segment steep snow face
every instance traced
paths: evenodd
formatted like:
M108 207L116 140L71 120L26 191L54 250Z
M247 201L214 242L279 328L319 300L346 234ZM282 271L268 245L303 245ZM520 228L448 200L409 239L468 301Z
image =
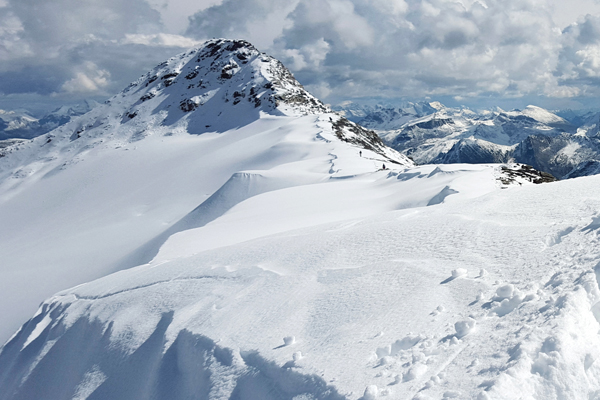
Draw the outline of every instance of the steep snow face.
M4 346L0 355L0 399L52 398L123 399L166 398L249 399L310 398L314 399L421 398L509 399L592 398L600 389L598 302L598 240L599 176L541 185L513 186L500 191L496 183L501 171L490 165L443 165L384 171L302 185L307 176L284 177L287 168L270 171L277 179L269 181L267 172L234 176L199 214L213 216L201 226L173 235L151 262L60 293L44 302L35 316ZM217 208L228 198L244 198L254 194L223 212ZM346 217L334 221L336 212Z
M385 164L387 168L413 165L406 157L384 146L376 135L330 112L317 100L305 91L279 62L259 52L246 42L215 40L163 63L105 103L45 135L29 141L0 142L0 293L5 294L0 306L0 341L6 340L31 313L44 298L59 290L126 268L145 263L155 256L160 246L171 234L203 224L192 211L208 200L212 202L232 186L249 184L249 190L211 209L212 215L224 212L242 200L272 188L307 184L377 171Z
M520 112L523 114L537 121L545 124L549 126L566 126L570 125L566 120L559 116L549 111L539 107L530 105Z

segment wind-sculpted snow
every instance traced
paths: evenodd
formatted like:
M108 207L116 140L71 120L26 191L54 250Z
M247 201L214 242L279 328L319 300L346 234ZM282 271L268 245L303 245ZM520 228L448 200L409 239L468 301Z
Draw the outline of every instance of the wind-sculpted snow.
M60 322L44 332L45 336L54 338L43 359L35 362L35 369L25 372L25 379L39 381L40 385L21 388L4 384L0 399L116 399L130 400L139 399L206 399L215 398L246 399L289 399L303 397L335 400L344 399L318 375L306 375L292 368L282 369L274 363L263 358L254 351L238 352L220 346L209 338L183 330L165 349L166 333L173 320L173 312L163 314L155 329L145 341L131 353L122 348L110 346L111 328L83 318L77 321L65 332ZM23 365L17 362L3 380L15 381L23 376ZM5 348L5 354L18 350L11 347L20 345L18 338ZM89 350L83 359L79 350L83 345ZM28 332L26 327L19 337L25 336ZM57 371L56 366L68 366ZM35 319L29 323L35 325Z
M204 244L211 237L260 228L247 219L266 205L285 202L287 189L277 189L251 197L202 227L172 237L154 261L60 293L47 300L36 314L5 346L0 354L0 392L5 399L38 398L154 398L158 399L195 397L211 399L268 398L358 399L379 398L588 399L600 393L599 342L597 313L600 295L597 281L600 195L597 177L484 191L480 186L500 171L481 166L440 166L414 168L387 174L381 170L370 186L375 192L407 202L420 196L409 189L387 192L398 184L431 189L420 201L429 203L439 193L447 193L444 201L429 207L414 207L303 227L287 220L287 230L222 242L220 248ZM319 182L321 197L309 197L310 185L304 187L305 195L295 206L300 214L307 215L308 206L332 196L327 187L350 184L350 179ZM257 218L266 227L289 212L266 218L264 213ZM169 252L177 246L195 251ZM354 195L365 191L353 188Z

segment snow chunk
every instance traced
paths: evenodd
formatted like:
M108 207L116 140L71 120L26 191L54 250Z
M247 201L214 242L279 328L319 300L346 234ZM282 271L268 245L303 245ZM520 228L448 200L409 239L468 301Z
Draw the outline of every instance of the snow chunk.
M293 336L288 336L283 338L284 344L285 346L289 346L294 344L295 342L295 337Z
M533 364L531 368L531 372L547 378L551 378L551 374L553 370L557 368L557 359L551 353L550 355L542 352L539 352L537 360Z
M406 383L406 381L410 381L418 378L422 376L427 372L428 368L425 364L419 363L417 363L412 366L408 372L404 374L403 379Z
M375 385L369 385L365 390L362 400L372 400L376 399L379 395L379 391L377 386Z
M496 294L498 299L505 299L513 297L514 287L512 284L508 284L500 287L496 290Z
M455 323L456 337L461 338L472 332L475 328L476 322L474 319L470 318L467 320L459 321Z
M303 357L302 352L298 351L293 354L293 361L295 362L300 361Z
M410 335L398 340L391 344L387 346L379 348L376 351L377 356L380 358L390 356L396 356L402 351L409 350L425 338L421 336L412 336Z
M452 278L456 279L457 278L466 275L468 271L466 269L462 268L458 268L454 270L452 270Z
M514 296L505 299L501 301L500 305L492 310L494 312L499 316L503 316L511 312L519 306L524 300L525 296L521 294L515 294Z

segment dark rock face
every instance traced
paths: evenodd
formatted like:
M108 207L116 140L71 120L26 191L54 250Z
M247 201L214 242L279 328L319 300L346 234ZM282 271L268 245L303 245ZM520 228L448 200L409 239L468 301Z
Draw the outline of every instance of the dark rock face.
M446 125L453 125L454 123L452 119L446 118L441 118L437 119L433 119L408 126L407 129L412 130L416 128L428 129L432 129L440 127Z
M332 122L336 136L341 140L375 152L384 155L391 163L400 164L400 162L392 158L387 157L384 150L386 146L374 131L368 130L357 124L352 122L345 118L342 117L337 120Z
M558 160L556 156L568 143L568 138L564 137L553 138L540 135L532 135L516 146L513 153L513 158L518 162L529 164L535 168L543 171L547 171L557 176L562 177L572 170L576 164L570 159Z
M181 101L180 105L180 109L185 112L190 112L195 110L198 106L199 105L189 99L185 99Z
M518 183L518 180L525 180L537 184L553 182L558 180L553 176L545 172L539 171L529 165L522 164L505 165L501 167L501 176L498 178L502 184L507 185Z
M566 175L565 175L564 179L567 179L593 175L600 174L600 161L596 160L591 160L582 163L576 167Z
M509 162L511 158L509 152L505 151L501 148L497 146L490 146L489 143L481 140L461 139L453 145L451 149L445 153L441 153L434 159L432 163L450 164L455 163L472 163L476 164L483 163L504 163Z

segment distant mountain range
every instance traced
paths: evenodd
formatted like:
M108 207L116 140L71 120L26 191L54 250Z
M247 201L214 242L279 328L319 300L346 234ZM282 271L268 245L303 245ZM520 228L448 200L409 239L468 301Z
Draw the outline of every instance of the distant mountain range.
M485 163L501 163L514 162L527 164L561 179L571 178L600 173L600 111L586 110L569 110L551 111L531 105L522 110L505 111L499 108L477 112L467 108L452 108L435 101L431 102L407 102L399 106L381 105L369 106L348 101L333 109L360 126L377 132L385 144L413 159L418 164ZM49 132L88 112L100 103L87 101L76 106L63 106L38 119L33 117L26 111L0 111L0 147L6 147L17 139L30 139ZM181 108L194 109L198 107L192 99ZM242 98L234 98L232 102L239 103ZM202 129L212 129L210 123ZM154 94L149 92L147 101ZM11 142L2 142L11 138Z
M362 107L348 102L337 110L361 125L377 131L386 144L410 157L419 164L482 163L496 163L515 162L528 164L539 170L549 173L561 179L600 173L600 141L599 130L600 112L585 111L579 112L570 110L553 112L534 106L529 106L522 110L506 111L499 109L476 112L467 108L449 108L438 102L425 103L407 103L401 106L370 106Z
M84 114L88 112L99 104L92 99L76 105L68 106L62 106L38 119L32 116L30 112L26 110L16 110L12 111L0 110L0 141L8 139L30 139L47 133L54 129L67 123L73 118Z

